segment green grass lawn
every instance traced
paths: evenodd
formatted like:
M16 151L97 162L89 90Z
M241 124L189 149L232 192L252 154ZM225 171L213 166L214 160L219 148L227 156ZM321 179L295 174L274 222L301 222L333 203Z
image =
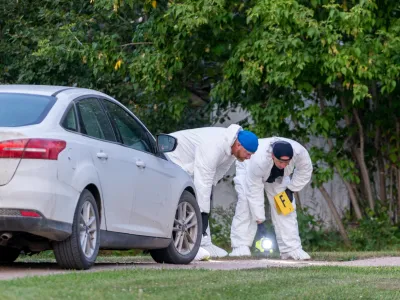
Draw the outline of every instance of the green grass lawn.
M312 260L319 261L348 261L378 257L396 256L400 256L400 252L396 251L372 251L368 252L310 252ZM150 255L145 256L141 255L137 256L114 256L111 255L107 256L100 256L97 258L97 262L102 263L124 263L153 262L152 257L151 259ZM54 256L52 251L46 251L38 255L28 256L20 256L17 261L20 262L55 262ZM252 256L254 257L234 258L226 257L218 260L243 260L265 258L261 257ZM269 258L274 259L279 259L279 254L274 254Z
M318 252L310 253L312 260L325 261L350 261L355 260L372 258L379 257L389 257L400 256L400 251L371 251L357 252L353 252Z
M233 271L185 270L145 270L141 269L97 272L76 272L68 274L18 279L7 281L0 281L1 299L153 299L279 299L400 299L400 268L323 267L308 267L306 268L291 268L287 269L279 268Z
M0 299L151 299L302 299L400 299L400 268L378 267L325 267L287 268L276 268L230 271L192 270L171 270L165 269L159 270L139 269L93 272L76 272L60 275L37 277L31 277L6 281L0 281ZM343 261L388 256L400 256L398 252L322 252L310 253L314 260ZM152 262L151 256L101 256L96 260L100 263L129 263ZM21 262L55 262L52 252L47 252L37 256L28 257L24 255L17 260Z

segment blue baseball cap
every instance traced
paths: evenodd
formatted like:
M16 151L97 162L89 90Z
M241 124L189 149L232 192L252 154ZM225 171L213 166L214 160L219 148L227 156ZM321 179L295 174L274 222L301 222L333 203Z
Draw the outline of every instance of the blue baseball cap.
M238 136L238 140L243 147L249 152L253 153L256 152L256 151L258 147L258 138L255 134L251 132L246 130L241 130L243 131L239 131Z

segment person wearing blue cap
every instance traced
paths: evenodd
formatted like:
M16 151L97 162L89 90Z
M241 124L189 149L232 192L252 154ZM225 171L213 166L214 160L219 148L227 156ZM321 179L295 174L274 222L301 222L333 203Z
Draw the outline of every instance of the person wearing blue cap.
M261 245L262 237L266 237L264 191L267 196L271 209L272 222L274 227L279 250L282 259L306 260L311 258L302 248L298 227L295 203L293 193L302 190L312 177L312 163L308 151L300 144L294 140L278 137L259 139L259 147L257 152L249 161L236 163L236 175L234 179L235 186L238 196L238 200L231 228L231 243L233 250L229 256L251 256L250 248L253 243L255 236L259 236ZM279 199L283 199L281 203L279 207Z
M227 255L226 251L212 244L211 239L211 234L208 226L208 222L211 206L212 187L218 183L236 160L240 161L244 161L250 158L256 151L258 147L258 139L256 135L249 131L243 130L241 126L234 124L227 128L219 127L209 127L185 130L172 133L170 134L178 139L178 145L174 151L167 154L171 161L175 163L185 170L193 178L197 196L197 200L202 214L203 234L200 249L196 256L195 260L203 260L212 257L222 257Z

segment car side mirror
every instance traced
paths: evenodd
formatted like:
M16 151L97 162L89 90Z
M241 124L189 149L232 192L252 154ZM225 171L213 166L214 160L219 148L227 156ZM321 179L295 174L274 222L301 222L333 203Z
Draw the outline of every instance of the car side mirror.
M158 134L157 137L157 150L162 153L171 152L175 150L178 144L178 142L176 138L170 135L164 134Z

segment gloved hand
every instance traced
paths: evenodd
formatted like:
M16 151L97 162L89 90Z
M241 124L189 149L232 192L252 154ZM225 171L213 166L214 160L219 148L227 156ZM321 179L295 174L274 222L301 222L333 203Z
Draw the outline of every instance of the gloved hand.
M266 236L267 236L267 230L265 226L265 222L261 223L257 225L257 230L255 239L256 241Z
M289 189L287 187L285 191L290 201L293 203L294 196L293 198L293 192Z
M209 215L208 213L201 213L202 221L202 234L207 236L206 231L208 227Z

